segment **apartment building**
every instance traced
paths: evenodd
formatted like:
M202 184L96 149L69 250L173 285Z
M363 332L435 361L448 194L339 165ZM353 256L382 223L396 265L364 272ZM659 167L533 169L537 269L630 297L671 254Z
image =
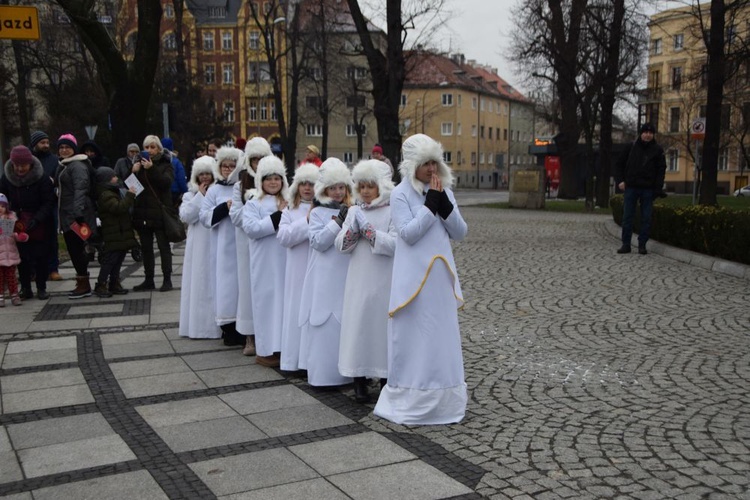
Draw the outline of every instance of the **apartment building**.
M639 122L649 121L657 125L657 139L664 147L667 159L666 190L680 193L692 193L695 161L700 162L701 145L690 139L690 127L695 120L705 117L707 73L707 53L701 28L692 7L683 7L660 12L651 17L649 25L650 35L647 87L641 91L639 98ZM734 68L734 75L726 84L722 108L720 156L718 164L717 193L727 194L748 183L747 160L740 147L744 142L746 149L750 140L750 61L744 60ZM750 6L742 15L729 20L726 29L726 42L730 44L747 39L750 29ZM709 4L702 4L704 23L709 19Z

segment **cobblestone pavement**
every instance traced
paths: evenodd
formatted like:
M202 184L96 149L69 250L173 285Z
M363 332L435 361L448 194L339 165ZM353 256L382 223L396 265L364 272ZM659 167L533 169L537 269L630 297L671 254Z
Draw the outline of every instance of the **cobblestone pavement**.
M179 292L132 293L124 298L65 300L71 281L49 285L54 297L49 303L31 300L19 308L0 309L0 392L0 494L15 498L363 498L750 498L750 325L748 281L694 267L657 255L616 255L619 242L606 231L604 216L464 207L462 211L470 227L468 239L454 248L467 306L460 316L470 400L465 421L454 426L403 427L372 417L371 406L355 405L350 387L325 391L310 389L301 377L257 366L249 359L215 341L192 341L176 337ZM139 265L127 260L125 285L132 287L144 276ZM181 250L177 249L175 283L179 282Z

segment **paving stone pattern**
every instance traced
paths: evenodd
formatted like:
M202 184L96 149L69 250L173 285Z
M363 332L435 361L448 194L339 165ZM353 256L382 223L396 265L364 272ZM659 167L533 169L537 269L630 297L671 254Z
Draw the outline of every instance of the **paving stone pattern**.
M543 498L750 498L750 322L747 281L702 269L657 255L616 255L619 242L608 233L602 216L463 207L470 230L467 240L454 245L466 306L460 314L469 402L465 421L451 426L405 427L373 417L370 405L355 405L351 387L324 390L308 387L302 375L263 368L217 341L179 340L175 322L164 322L179 301L179 292L132 294L121 298L66 301L60 284L49 302L28 301L11 316L0 310L0 396L0 494L15 498L374 498ZM141 266L129 260L123 274L128 287L142 278ZM175 247L175 269L182 263L182 247Z

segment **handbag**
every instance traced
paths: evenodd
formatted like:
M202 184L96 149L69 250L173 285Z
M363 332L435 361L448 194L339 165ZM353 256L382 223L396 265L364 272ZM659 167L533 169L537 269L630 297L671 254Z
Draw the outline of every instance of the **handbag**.
M45 241L45 230L46 228L44 223L38 223L32 230L27 230L29 222L34 218L34 213L26 211L20 211L18 214L18 218L16 225L18 232L26 232L29 237L29 241Z
M163 204L151 185L146 175L145 179L154 197L159 204L162 212L162 224L163 230L167 239L170 243L176 243L184 241L187 236L185 226L179 218L177 212L173 207Z

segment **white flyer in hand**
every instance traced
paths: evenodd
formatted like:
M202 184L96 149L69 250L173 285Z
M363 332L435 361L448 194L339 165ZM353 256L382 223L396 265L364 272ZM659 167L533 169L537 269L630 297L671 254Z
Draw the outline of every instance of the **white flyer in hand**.
M131 174L124 180L124 184L129 188L134 187L135 189L135 195L137 196L145 189L141 183L137 178L135 174Z

